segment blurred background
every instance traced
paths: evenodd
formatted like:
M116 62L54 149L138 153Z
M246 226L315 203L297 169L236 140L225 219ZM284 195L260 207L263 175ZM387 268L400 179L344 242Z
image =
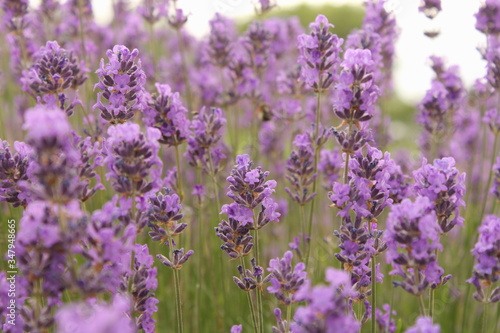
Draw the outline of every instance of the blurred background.
M485 36L474 29L475 15L482 0L442 0L442 11L432 22L417 10L421 0L391 0L386 3L389 10L394 11L400 30L400 36L396 44L395 89L400 98L407 103L412 105L418 102L429 87L432 74L428 60L429 56L433 54L445 57L450 65L455 64L460 66L461 75L468 87L477 79L485 74L485 64L476 48L485 44ZM299 16L303 25L307 26L320 13L325 14L336 27L336 34L343 36L353 28L360 26L364 14L361 0L277 0L278 7L269 13L273 16ZM242 25L253 17L256 0L178 0L178 6L190 15L187 25L188 31L197 37L202 37L208 33L208 22L216 12L235 19ZM93 0L95 19L100 23L109 23L112 19L112 0ZM422 34L424 30L439 30L441 35L432 40ZM141 0L131 0L130 4L138 4ZM37 6L40 0L33 0L33 5Z

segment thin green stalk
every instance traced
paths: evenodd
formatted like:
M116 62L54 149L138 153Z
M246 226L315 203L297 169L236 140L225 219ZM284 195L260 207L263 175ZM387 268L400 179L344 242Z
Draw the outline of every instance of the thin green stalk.
M182 203L184 196L184 194L182 182L182 178L180 173L181 171L180 164L180 160L179 149L178 145L175 145L175 149L176 165L177 171L176 184L180 200Z
M481 331L482 333L486 333L488 332L487 327L488 329L488 313L487 313L488 308L488 304L483 304L482 321L482 327Z
M220 203L219 194L218 184L216 178L211 151L210 146L207 151L209 162L210 173L213 183L215 194L215 198L217 206L216 207L216 217L218 214L219 210L221 207Z
M376 332L376 258L373 254L371 257L371 291L372 289L371 298L372 305L371 310L371 332L374 333ZM370 235L372 233L371 222L368 221L368 227Z
M183 333L183 326L182 311L181 296L180 289L179 270L175 269L174 270L174 280L176 299L176 311L177 315L178 331L179 333Z
M263 323L263 314L262 295L262 291L260 287L260 286L256 288L257 302L258 312L259 326L259 330L260 332L264 332ZM254 246L256 250L256 255L257 265L261 265L262 264L260 260L259 237L259 230L260 229L256 228L254 233L255 237L255 244ZM254 217L254 224L256 224L257 219L258 218Z
M320 146L317 143L319 132L320 119L321 115L320 109L321 103L321 90L318 90L317 96L316 111L315 134L313 140L315 140L314 145L314 172L317 172L318 161L319 157L319 150ZM310 251L312 246L312 225L314 213L315 203L316 201L314 197L311 201L308 223L308 233L307 233L311 240L308 244L307 248L306 257L306 267L308 267L310 255ZM317 181L317 176L313 181L312 189L312 193L316 193ZM323 86L320 77L319 87Z
M287 316L286 333L290 332L291 316L292 305L291 304L287 306Z
M489 191L491 184L493 173L492 169L494 164L498 146L499 133L495 133L495 136L493 148L490 164L489 173L489 175L484 195L482 208L480 216L479 222L480 224L482 220L486 209L488 198Z
M426 316L426 311L422 295L419 295L418 298L420 310L422 316Z
M259 327L252 298L250 294L250 291L246 291L248 303L250 308L253 323L254 331L256 333L260 332L259 331ZM244 259L243 257L240 257L242 268L243 266L243 271L246 271Z

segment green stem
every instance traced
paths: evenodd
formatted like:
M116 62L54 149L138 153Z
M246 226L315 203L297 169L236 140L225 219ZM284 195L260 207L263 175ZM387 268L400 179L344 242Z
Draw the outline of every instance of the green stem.
M187 67L185 57L184 44L182 34L180 29L177 29L177 32L179 49L181 56L181 69L184 83L186 92L186 102L191 115L193 110L191 88L189 80Z
M376 332L376 257L372 255L371 265L372 273L371 280L372 288L372 292L371 299L372 297L371 318L371 331L372 333Z
M212 179L215 193L215 198L217 206L216 207L216 217L218 214L219 210L221 207L219 197L219 191L214 168L213 163L210 146L207 150L209 161L210 174Z
M264 332L263 323L263 314L262 295L262 291L260 286L259 285L256 289L258 311L257 316L259 320L259 330L260 332ZM260 229L256 228L254 233L255 237L255 245L257 265L261 265L262 264L260 260L259 237L259 230ZM257 219L254 213L254 225L258 224L257 223Z
M183 333L183 327L182 310L181 297L180 288L179 271L178 269L174 269L174 282L175 286L176 302L176 311L177 315L178 331L179 333Z
M321 114L320 110L321 102L321 90L318 90L317 95L316 111L315 134L313 139L314 151L314 172L317 172L317 168L319 156L319 152L320 146L317 141L319 133L319 129ZM306 258L306 267L308 267L310 255L312 244L312 227L313 219L315 204L316 201L314 197L311 201L308 223L308 235L310 239L307 247ZM312 193L316 193L317 181L317 176L313 181L312 189ZM321 87L322 83L320 78L319 87Z
M291 304L287 306L287 316L286 319L287 317L286 331L284 332L288 333L290 332L291 316L292 305Z
M493 148L490 164L489 173L489 175L485 191L481 213L479 221L480 224L482 220L486 209L488 198L489 191L491 184L493 173L492 169L494 164L497 151L498 147L498 143L499 133L495 133L495 136Z
M481 332L483 333L487 333L488 332L487 327L488 329L488 316L487 311L488 307L487 305L489 304L483 304L482 321L482 328Z
M178 145L175 145L175 149L176 165L177 171L176 184L180 200L182 203L184 196L184 192L182 186L182 180L180 172L181 172L180 163L180 158L179 149Z
M246 291L248 303L250 308L253 324L255 333L258 333L259 331L258 321L256 316L255 309L252 298L250 294L250 291ZM244 259L243 257L240 257L241 264L244 272L246 271Z

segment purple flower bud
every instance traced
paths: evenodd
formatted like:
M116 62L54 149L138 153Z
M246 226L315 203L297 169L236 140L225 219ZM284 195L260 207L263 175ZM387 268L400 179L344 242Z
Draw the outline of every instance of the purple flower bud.
M271 276L270 280L271 286L266 289L270 292L268 293L274 294L279 301L288 306L295 302L294 295L297 291L304 283L306 280L307 274L304 263L298 263L294 268L292 265L293 252L287 251L282 258L271 259L269 265L268 271L271 272Z

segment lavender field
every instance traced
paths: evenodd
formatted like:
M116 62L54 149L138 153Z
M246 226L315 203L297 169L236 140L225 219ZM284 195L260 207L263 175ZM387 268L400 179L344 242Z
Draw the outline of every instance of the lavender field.
M363 6L328 7L322 13L304 4L293 16L273 0L255 0L255 14L246 22L215 14L204 37L193 37L185 24L194 18L175 0L113 1L113 17L108 24L97 23L91 0L41 1L37 6L26 0L1 0L0 62L0 331L44 333L212 333L323 333L377 332L381 333L500 332L500 0L485 0L470 15L486 42L476 46L485 66L472 85L464 83L460 67L436 53L427 60L433 74L419 103L407 105L398 95L394 78L398 56L395 45L402 31L388 0L367 0ZM431 24L448 9L438 0L415 1L414 11ZM439 44L439 31L416 26L431 41Z

